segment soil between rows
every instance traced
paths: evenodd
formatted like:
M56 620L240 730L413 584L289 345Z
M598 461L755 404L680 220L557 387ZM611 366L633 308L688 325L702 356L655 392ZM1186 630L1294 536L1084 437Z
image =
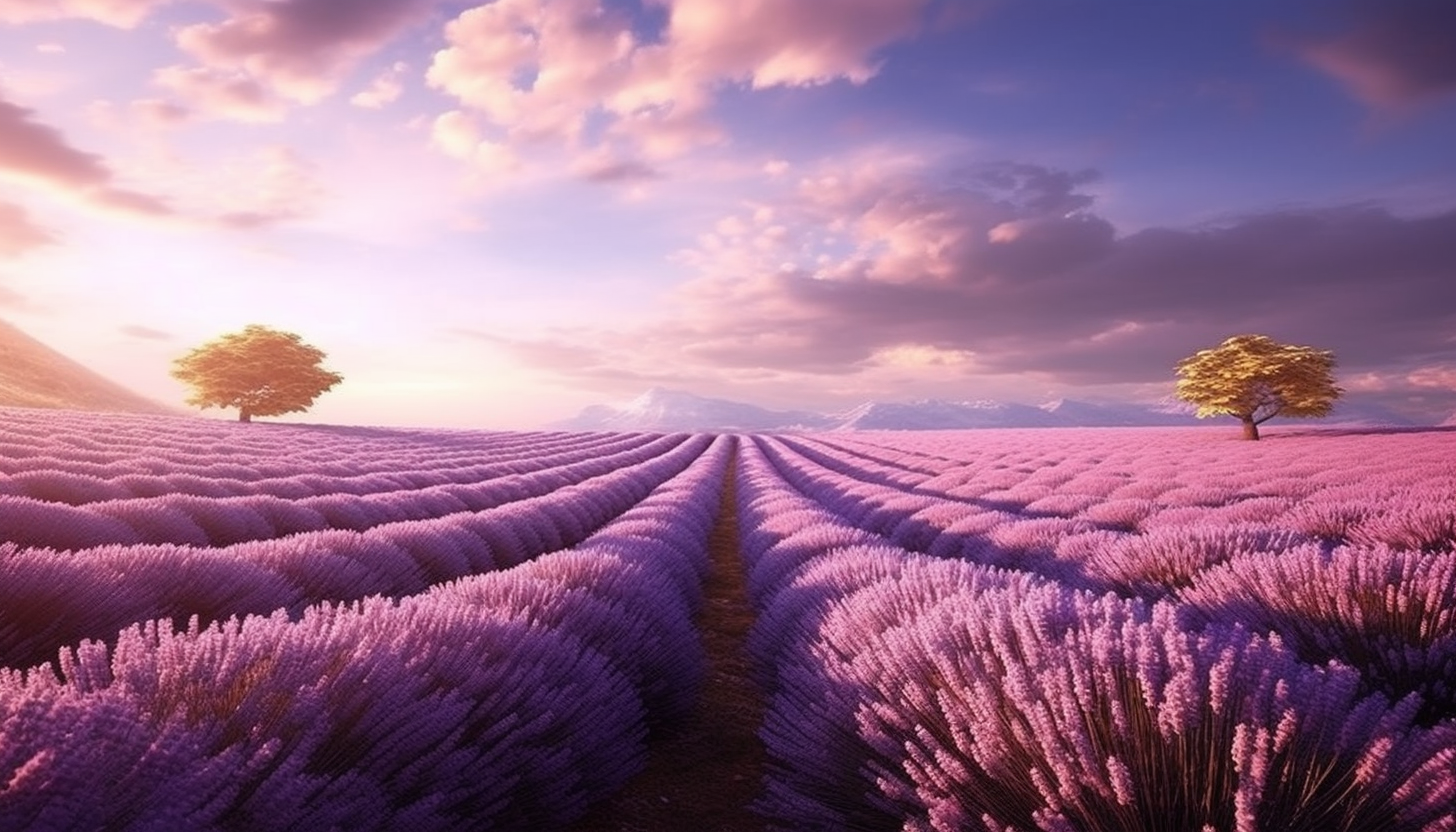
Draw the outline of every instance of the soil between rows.
M567 828L569 832L683 832L760 832L768 827L764 819L748 810L761 788L765 752L757 734L764 712L763 696L750 678L750 663L744 645L755 616L747 598L736 513L734 471L732 465L726 474L721 509L709 540L712 571L706 583L704 605L697 622L707 657L707 670L697 709L676 731L651 743L647 767L618 793L594 808L586 817Z

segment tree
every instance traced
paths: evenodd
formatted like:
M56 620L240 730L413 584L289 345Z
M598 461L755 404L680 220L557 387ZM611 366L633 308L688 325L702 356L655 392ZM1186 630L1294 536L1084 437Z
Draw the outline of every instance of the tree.
M1296 417L1322 417L1329 414L1335 401L1344 391L1334 384L1332 371L1336 361L1332 352L1311 347L1285 344L1263 335L1240 335L1229 338L1216 348L1203 350L1179 362L1176 396L1197 406L1197 416L1233 415L1243 423L1244 439L1259 440L1258 425L1275 416Z
M187 402L205 409L212 407L239 407L239 421L250 422L253 416L271 416L307 410L320 394L342 381L342 376L319 366L326 353L302 342L298 335L252 323L239 332L228 334L195 349L175 362L171 374L195 389Z

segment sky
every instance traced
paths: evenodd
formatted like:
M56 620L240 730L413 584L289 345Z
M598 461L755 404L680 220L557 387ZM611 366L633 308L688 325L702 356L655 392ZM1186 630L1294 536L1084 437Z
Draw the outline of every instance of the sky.
M1456 7L1443 0L431 0L0 0L0 318L142 395L180 407L188 391L168 371L188 350L254 322L300 334L345 380L298 420L333 423L528 429L659 386L786 409L842 410L867 400L1150 401L1171 395L1178 360L1244 332L1334 351L1346 395L1435 422L1456 411Z

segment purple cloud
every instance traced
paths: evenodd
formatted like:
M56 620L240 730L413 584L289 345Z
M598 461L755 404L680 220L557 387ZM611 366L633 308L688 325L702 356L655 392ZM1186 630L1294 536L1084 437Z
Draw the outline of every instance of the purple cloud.
M113 185L114 174L99 156L81 151L71 146L60 132L51 126L35 121L33 111L0 98L0 171L7 170L25 177L83 194L98 204L129 212L153 215L169 214L172 210L161 200L152 196L118 188Z
M0 98L0 167L23 175L56 183L71 188L87 188L105 185L112 175L99 156L74 149L55 128L34 121L32 111Z
M1252 332L1335 350L1344 371L1400 374L1423 363L1456 360L1456 211L1420 218L1401 218L1375 206L1273 211L1201 228L1151 228L1119 236L1078 188L1096 177L1010 163L951 172L886 170L866 164L858 171L806 178L792 195L724 221L681 259L706 273L680 293L678 314L659 325L605 339L594 332L517 352L520 359L579 378L588 367L654 368L719 375L752 372L843 377L872 372L900 350L925 348L929 355L966 356L965 374L1027 377L1063 386L1171 382L1176 361L1233 334ZM571 350L590 345L590 359Z
M242 69L296 101L313 102L333 91L343 76L407 27L421 20L435 8L434 0L272 0L241 0L230 5L235 15L219 23L199 23L182 28L176 35L180 47L214 68Z
M1304 60L1344 84L1354 96L1370 106L1382 108L1403 107L1456 92L1456 5L1446 0L1363 0L1355 4L1354 25L1347 31L1332 38L1307 40L1295 48Z

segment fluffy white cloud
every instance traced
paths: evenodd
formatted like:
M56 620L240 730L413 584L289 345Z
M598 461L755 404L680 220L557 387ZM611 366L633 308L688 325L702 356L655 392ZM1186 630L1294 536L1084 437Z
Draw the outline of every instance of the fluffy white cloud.
M368 87L350 98L350 104L367 109L380 109L397 100L403 92L403 84L401 78L408 66L402 62L397 62L389 69L375 78Z
M448 155L469 163L480 172L488 174L507 173L519 167L521 162L511 148L502 143L485 140L469 115L457 110L444 113L435 119L431 126L431 140L435 147Z
M446 28L447 47L436 54L426 76L430 84L453 96L488 122L501 139L516 145L551 141L578 148L611 146L622 152L657 161L721 139L723 134L710 115L716 89L727 83L745 83L755 88L822 84L842 79L861 84L875 74L877 50L917 31L929 0L761 0L751 3L723 3L716 0L653 0L667 15L660 38L643 38L631 17L596 0L499 0L461 12Z
M823 0L811 3L800 0L760 0L756 2L726 3L719 0L662 0L670 15L667 42L675 57L673 64L710 82L717 79L746 80L754 87L819 84L841 79L863 84L879 70L873 56L878 49L918 31L927 3L923 0Z

